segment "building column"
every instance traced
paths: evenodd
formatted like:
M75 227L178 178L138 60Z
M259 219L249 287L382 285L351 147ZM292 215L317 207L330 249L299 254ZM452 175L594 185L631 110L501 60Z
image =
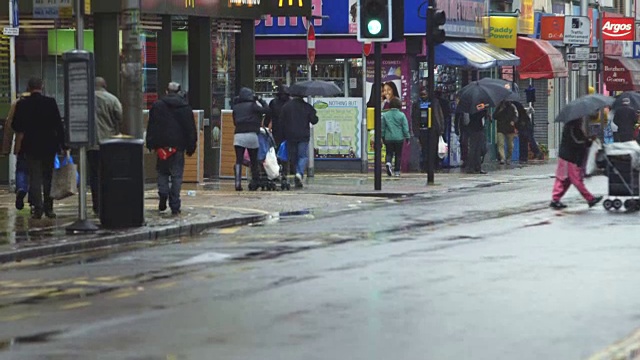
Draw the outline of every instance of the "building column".
M256 69L255 64L255 25L254 20L241 20L241 32L236 35L236 92L242 87L255 88L255 73Z
M211 115L212 97L212 49L211 26L211 18L197 17L189 17L188 22L188 70L189 86L188 93L189 101L193 109L199 109L204 110L204 117L209 119Z
M158 33L158 85L157 89L159 97L164 95L168 83L172 81L172 17L169 15L162 15L162 28Z
M120 84L120 37L119 33L120 25L119 17L117 13L98 13L94 15L94 42L95 64L96 76L102 77L106 80L109 91L119 98L121 93Z

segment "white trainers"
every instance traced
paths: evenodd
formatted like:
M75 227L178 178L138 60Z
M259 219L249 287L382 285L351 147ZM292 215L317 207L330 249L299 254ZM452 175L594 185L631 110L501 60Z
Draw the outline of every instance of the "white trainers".
M392 168L391 163L387 162L386 165L386 171L388 176L393 176Z

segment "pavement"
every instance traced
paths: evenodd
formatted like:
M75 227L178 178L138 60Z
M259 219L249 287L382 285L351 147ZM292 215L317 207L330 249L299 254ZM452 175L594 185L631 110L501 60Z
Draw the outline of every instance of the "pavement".
M445 195L449 192L471 188L488 187L501 183L553 177L555 165L552 161L521 165L502 166L486 165L489 175L463 174L459 169L445 170L436 174L435 184L426 186L426 174L404 174L399 178L383 176L382 191L375 191L373 174L349 173L316 174L313 178L305 179L304 190L276 191L236 192L230 180L211 181L201 185L185 184L183 191L181 216L175 217L157 211L158 196L154 187L149 185L145 194L145 225L139 228L115 230L111 229L101 229L91 234L69 234L65 228L78 218L78 196L56 202L54 211L59 215L56 219L31 220L28 208L18 212L14 206L14 195L5 188L0 191L0 223L5 230L0 235L0 265L38 257L63 255L112 246L117 246L139 242L162 241L200 234L207 229L231 227L259 223L272 218L303 211L347 211L353 207L374 206L392 198L418 196ZM99 220L89 214L91 220L99 225ZM549 189L553 186L549 179Z

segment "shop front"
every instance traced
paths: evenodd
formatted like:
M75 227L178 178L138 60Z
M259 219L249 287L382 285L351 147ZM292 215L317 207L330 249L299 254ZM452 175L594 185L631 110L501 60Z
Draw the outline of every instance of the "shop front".
M303 8L279 9L276 2L198 2L188 3L183 0L142 0L141 30L143 69L143 89L146 109L162 94L168 81L180 82L193 108L202 112L198 121L203 155L193 167L204 166L203 177L216 177L220 162L219 127L221 110L230 108L233 96L240 84L252 86L254 81L254 20L271 12L286 15L303 15L310 12L311 4L304 1ZM75 21L70 10L64 7L42 11L41 6L32 0L20 0L20 35L16 40L16 60L18 91L23 90L29 78L35 76L44 78L47 94L56 98L62 109L64 99L62 53L75 48ZM85 20L84 49L95 53L97 75L105 78L110 92L120 95L120 57L122 46L119 1L86 2L91 6ZM9 91L1 90L0 118L5 116L10 100ZM148 179L154 178L153 167L154 159L148 157L145 162ZM0 21L8 22L7 6L1 6ZM0 67L8 66L8 62L0 61ZM0 57L6 56L0 44ZM8 75L8 69L0 69Z

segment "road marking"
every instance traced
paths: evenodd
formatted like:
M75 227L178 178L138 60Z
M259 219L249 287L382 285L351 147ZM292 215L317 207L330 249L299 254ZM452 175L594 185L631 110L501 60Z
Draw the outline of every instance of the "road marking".
M130 297L135 295L139 292L133 291L124 291L126 292L122 292L112 295L111 298L116 299L118 299Z
M87 307L87 306L91 305L91 302L75 302L77 303L73 303L61 306L60 309L63 310L68 310L75 309L83 307Z
M164 289L172 287L176 285L178 283L176 282L169 282L162 284L156 285L152 288L159 289Z
M17 314L6 317L4 317L0 318L0 322L9 322L16 321L32 317L38 316L40 314L37 312L31 312L29 313Z
M218 233L221 234L227 235L230 234L234 234L240 230L241 230L241 227L228 227L230 228L225 228L219 229Z
M262 210L258 209L245 208L225 207L216 206L214 207L218 209L231 210L238 211L240 212L259 213L267 215L270 215L272 212Z

